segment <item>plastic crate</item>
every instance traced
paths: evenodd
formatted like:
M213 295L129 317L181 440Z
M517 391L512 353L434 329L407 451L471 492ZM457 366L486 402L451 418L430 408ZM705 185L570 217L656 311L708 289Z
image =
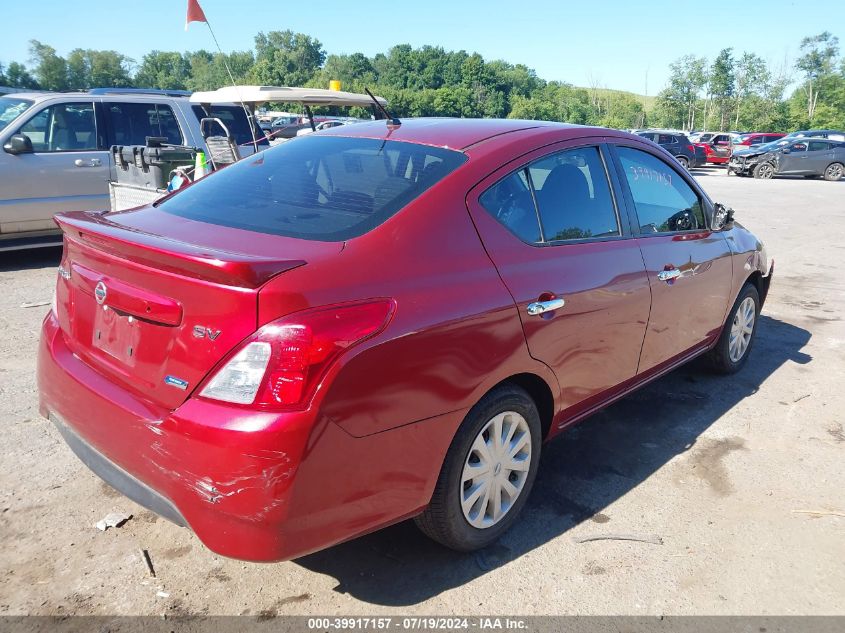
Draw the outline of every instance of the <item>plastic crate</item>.
M160 198L169 192L163 188L154 188L128 184L110 182L109 187L111 211L119 211L149 204Z

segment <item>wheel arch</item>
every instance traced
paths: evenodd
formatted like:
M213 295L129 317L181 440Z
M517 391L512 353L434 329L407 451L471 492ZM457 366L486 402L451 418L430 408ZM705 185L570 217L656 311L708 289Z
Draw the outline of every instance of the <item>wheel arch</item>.
M750 283L755 286L759 296L761 309L764 304L768 293L771 279L771 275L764 277L759 270L755 270L747 277L743 284L744 285Z
M522 372L503 379L486 391L482 398L495 389L506 384L514 385L526 391L537 407L540 417L542 433L541 439L545 440L548 436L551 429L555 411L555 402L552 389L545 379L534 373Z

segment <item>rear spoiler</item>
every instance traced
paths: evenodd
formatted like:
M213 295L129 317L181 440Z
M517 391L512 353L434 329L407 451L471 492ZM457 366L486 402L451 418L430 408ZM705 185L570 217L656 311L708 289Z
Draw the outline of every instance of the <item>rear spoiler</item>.
M119 224L102 215L90 212L77 211L58 214L55 219L67 239L78 242L107 253L139 264L213 283L254 289L259 287L278 274L305 265L306 261L280 258L262 257L208 248L170 239Z

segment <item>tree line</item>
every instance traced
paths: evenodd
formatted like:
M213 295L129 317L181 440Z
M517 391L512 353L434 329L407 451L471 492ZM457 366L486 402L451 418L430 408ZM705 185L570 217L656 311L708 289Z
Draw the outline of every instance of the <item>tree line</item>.
M838 38L827 32L801 39L798 57L792 67L784 63L775 68L753 52L735 53L732 48L724 48L711 63L705 58L687 54L671 64L668 85L658 94L653 117L664 125L686 129L749 130L783 131L804 128L845 128L845 57L840 57ZM787 97L786 90L797 79L799 86Z
M308 35L286 31L273 31L256 35L253 49L224 54L201 50L186 53L152 50L138 62L114 50L74 49L64 58L52 47L37 40L30 41L30 66L16 61L0 65L0 85L60 91L105 87L128 87L197 90L211 90L230 84L229 70L237 84L252 84L327 87L330 79L340 80L345 90L362 92L365 86L388 99L393 112L399 116L503 117L551 120L619 128L655 126L689 129L747 129L778 131L810 127L845 127L845 58L839 56L838 39L827 32L803 39L795 65L775 68L753 52L736 53L728 47L712 60L687 54L671 64L669 81L648 109L642 96L592 85L589 89L539 78L533 68L500 60L485 60L480 54L428 46L415 48L403 43L370 57L361 53L327 54L319 40ZM797 76L799 88L785 95Z

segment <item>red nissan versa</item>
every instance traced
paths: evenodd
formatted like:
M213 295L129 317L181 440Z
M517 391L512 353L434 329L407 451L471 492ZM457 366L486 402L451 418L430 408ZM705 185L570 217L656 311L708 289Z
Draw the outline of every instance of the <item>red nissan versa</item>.
M364 123L301 137L229 167L150 206L114 213L68 212L57 217L65 237L54 306L44 321L38 363L41 413L52 419L71 448L99 476L132 499L194 532L214 552L246 560L275 561L295 557L412 517L431 538L460 551L489 545L515 521L533 485L543 440L702 352L723 372L737 371L748 358L773 269L759 240L733 220L729 209L713 203L670 154L644 139L612 130L525 121L439 119Z

